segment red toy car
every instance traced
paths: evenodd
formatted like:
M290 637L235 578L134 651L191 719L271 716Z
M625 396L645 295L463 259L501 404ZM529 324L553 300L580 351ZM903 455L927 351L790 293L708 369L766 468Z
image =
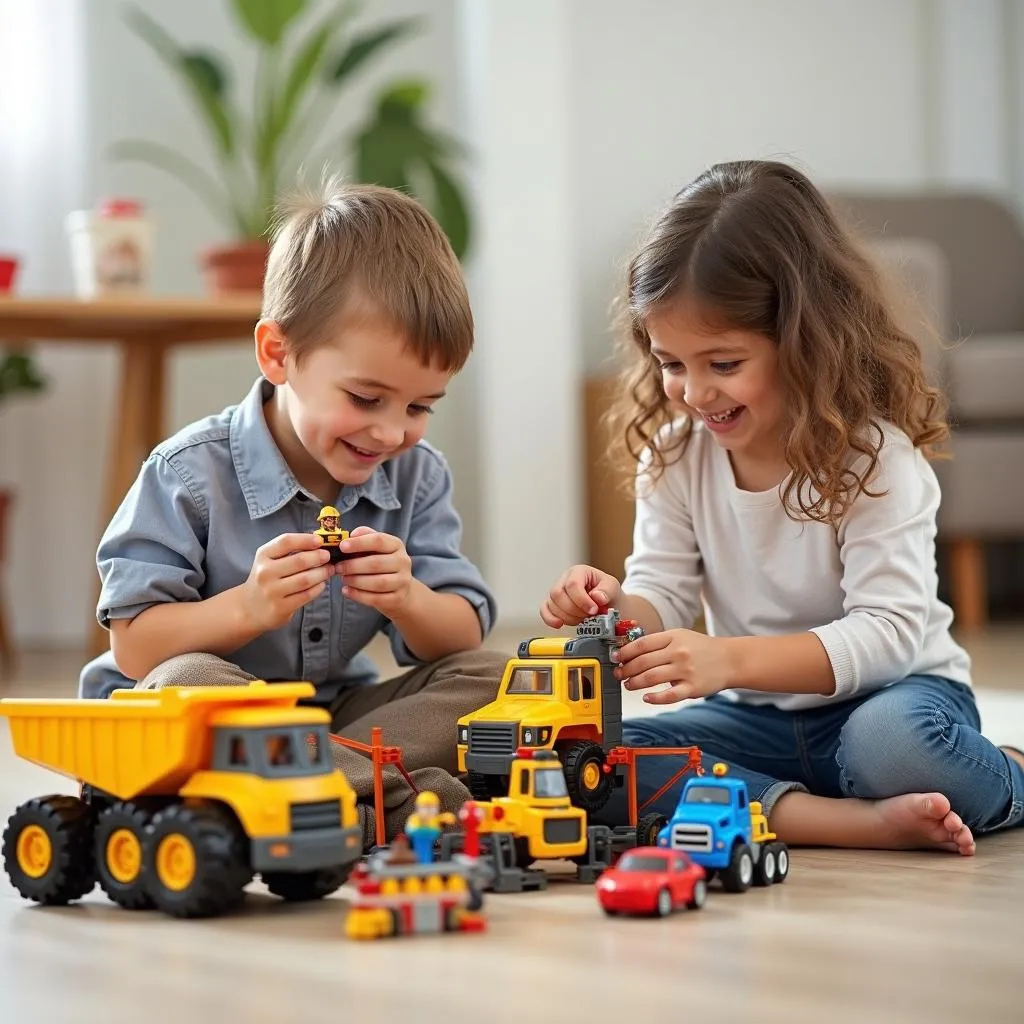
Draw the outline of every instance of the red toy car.
M599 903L608 916L623 914L666 916L683 905L691 909L698 909L704 905L707 893L705 868L693 862L683 851L654 847L638 847L624 854L614 866L603 873L596 884Z

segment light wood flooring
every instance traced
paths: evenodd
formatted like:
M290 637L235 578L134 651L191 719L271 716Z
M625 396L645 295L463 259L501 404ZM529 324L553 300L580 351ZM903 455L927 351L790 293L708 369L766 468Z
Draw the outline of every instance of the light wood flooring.
M219 1022L465 1021L500 1022L722 1021L867 1022L1024 1022L1024 997L1019 976L1024 945L1024 830L983 840L974 859L946 855L796 850L786 885L730 897L714 888L704 909L661 920L604 919L591 888L555 878L546 893L487 897L488 933L354 943L344 938L345 890L315 907L285 906L255 883L242 913L208 922L181 922L115 908L98 891L76 906L59 910L30 907L0 878L0 1022ZM1001 742L1024 744L1024 625L993 630L970 643L986 732ZM0 695L72 695L81 656L25 654L14 679L0 683ZM12 757L5 724L0 724L0 818L29 796L74 789L71 784ZM512 651L519 632L494 636L488 646Z

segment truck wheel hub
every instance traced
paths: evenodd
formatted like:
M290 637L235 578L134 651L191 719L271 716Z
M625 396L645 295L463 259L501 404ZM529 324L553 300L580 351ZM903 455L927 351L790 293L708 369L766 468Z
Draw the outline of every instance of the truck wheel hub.
M187 888L194 880L196 865L195 853L191 843L186 837L179 834L166 836L160 843L156 858L157 873L162 884L168 889L178 892Z
M28 825L18 837L16 853L18 865L25 874L32 878L40 878L49 870L53 857L52 843L46 831L39 825Z
M137 880L141 867L142 853L139 841L135 834L128 829L122 828L112 833L107 843L106 861L109 872L118 883L129 884Z

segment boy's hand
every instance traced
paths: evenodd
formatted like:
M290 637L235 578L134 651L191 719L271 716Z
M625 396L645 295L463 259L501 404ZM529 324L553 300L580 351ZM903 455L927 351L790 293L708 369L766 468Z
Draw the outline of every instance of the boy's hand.
M253 627L262 633L281 627L290 620L297 610L323 593L331 571L328 551L321 546L319 538L311 534L282 534L258 549L248 578L240 589L244 614Z
M687 699L709 696L732 685L733 669L730 654L731 649L723 640L685 629L676 629L646 635L618 649L614 657L620 664L614 672L628 690L637 690L667 683L673 684L668 688L643 695L644 701L653 704L668 704Z
M407 601L412 583L412 562L403 542L399 538L361 526L352 531L348 539L341 544L341 551L352 556L334 566L335 573L343 577L343 595L362 604L375 608L390 618Z
M566 625L577 625L589 616L597 614L600 606L610 606L618 600L621 594L620 584L613 576L586 565L577 565L569 569L557 583L540 609L541 618L549 626L556 629Z

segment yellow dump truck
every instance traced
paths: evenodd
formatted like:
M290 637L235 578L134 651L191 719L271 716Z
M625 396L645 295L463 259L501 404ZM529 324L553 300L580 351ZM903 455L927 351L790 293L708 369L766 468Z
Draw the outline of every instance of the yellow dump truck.
M3 862L14 887L26 898L42 904L64 904L88 894L97 882L113 901L127 908L155 907L176 917L213 916L239 903L256 872L273 893L291 901L320 898L342 886L363 848L352 787L332 762L327 711L297 703L315 693L311 683L254 683L246 687L169 688L156 691L118 690L107 700L1 700L0 714L8 719L16 755L80 782L79 796L53 795L32 799L13 812L2 838Z

